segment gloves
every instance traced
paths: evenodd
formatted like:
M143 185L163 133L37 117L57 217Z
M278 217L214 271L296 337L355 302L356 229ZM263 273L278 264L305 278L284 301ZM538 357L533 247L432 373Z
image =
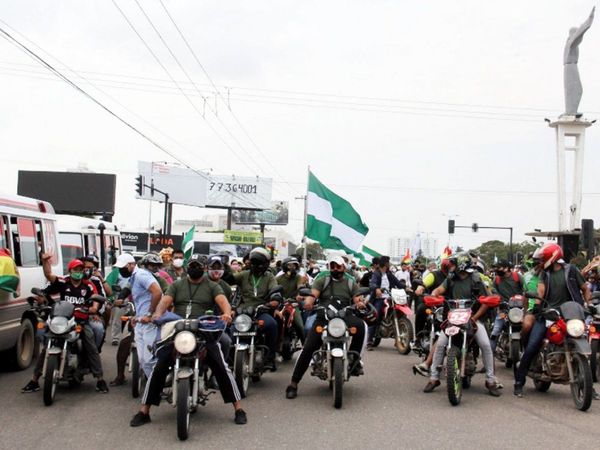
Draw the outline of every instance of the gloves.
M542 312L542 305L537 303L533 305L532 312L535 316L536 315Z

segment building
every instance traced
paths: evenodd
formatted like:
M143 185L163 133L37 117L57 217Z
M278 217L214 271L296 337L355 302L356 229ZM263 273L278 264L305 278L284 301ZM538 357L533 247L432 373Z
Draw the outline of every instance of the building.
M420 254L425 257L431 259L437 258L439 255L439 243L437 238L431 237L427 234L423 237L419 232L411 237L392 237L389 242L389 256L395 261L399 261L410 249L410 253L413 258Z

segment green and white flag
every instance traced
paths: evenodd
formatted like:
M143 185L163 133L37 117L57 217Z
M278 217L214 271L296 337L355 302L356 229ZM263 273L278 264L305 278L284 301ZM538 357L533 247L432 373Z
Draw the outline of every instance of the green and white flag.
M371 262L374 257L381 257L382 255L374 250L367 247L363 245L359 255L359 264L362 266L370 266Z
M184 253L184 260L186 264L193 253L194 247L194 238L195 226L192 226L191 228L184 236L182 244L182 248Z
M349 254L358 254L365 236L369 230L350 203L330 190L324 185L309 171L309 175L307 199L307 214L306 237L319 242L322 247L328 249L342 250Z

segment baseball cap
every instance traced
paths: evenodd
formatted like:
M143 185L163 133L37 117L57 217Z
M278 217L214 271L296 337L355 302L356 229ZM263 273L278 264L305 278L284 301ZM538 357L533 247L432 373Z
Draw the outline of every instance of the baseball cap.
M327 264L330 265L331 263L335 263L341 266L345 266L345 262L341 255L330 255L327 260Z
M499 260L495 267L507 267L512 268L513 266L511 262L505 259L501 259L503 260Z
M136 262L134 258L131 254L127 253L123 253L117 257L117 259L114 265L113 266L118 268L122 268L126 266L127 264Z
M67 268L69 271L75 268L76 267L83 267L84 265L84 263L79 259L73 259L73 260L69 262Z
M218 264L223 265L223 262L221 257L217 255L213 255L209 257L207 265L209 266L209 267L215 263L220 263Z
M188 266L194 263L201 264L199 265L205 266L207 262L207 260L206 256L196 253L197 254L192 254L188 261Z

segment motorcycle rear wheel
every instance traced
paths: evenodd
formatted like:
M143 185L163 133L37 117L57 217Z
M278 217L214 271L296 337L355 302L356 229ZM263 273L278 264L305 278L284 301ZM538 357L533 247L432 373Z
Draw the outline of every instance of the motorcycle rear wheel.
M242 395L246 395L249 385L249 355L247 350L244 350L237 353L234 362L234 376L239 390L241 391Z
M137 356L137 350L134 348L132 348L130 354L130 362L132 378L131 380L132 398L138 398L140 394L141 390L141 380L139 360Z
M507 359L506 368L510 368L514 365L515 365L520 361L521 345L520 341L516 340L511 340L510 343L510 353L508 358ZM508 364L509 360L511 362L510 367Z
M600 371L600 356L599 347L600 341L597 339L593 339L591 342L590 368L592 373L592 377L594 382L598 382Z
M372 344L372 347L378 347L381 342L381 337L374 337Z
M44 375L43 400L46 407L52 405L55 397L56 389L58 382L59 359L58 355L50 355L47 361L46 372Z
M462 381L460 371L460 354L458 348L453 346L448 352L446 363L447 383L447 390L449 402L454 406L459 405L462 397Z
M410 353L411 349L410 343L414 340L414 334L412 324L407 317L402 317L398 319L399 336L395 336L395 344L396 348L400 354L406 355Z
M190 385L191 379L186 378L184 379L177 380L177 435L179 440L187 440L189 434L190 412Z
M340 358L333 358L333 374L334 378L333 383L333 387L334 407L339 410L342 406L343 394L343 385L344 381L343 374L343 360Z
M281 351L281 356L284 361L288 361L292 359L293 353L293 345L291 337L289 335L285 335L283 339Z
M575 353L572 360L573 373L575 382L571 384L571 391L575 405L580 411L586 411L591 406L592 400L593 388L592 373L587 359L583 354Z

